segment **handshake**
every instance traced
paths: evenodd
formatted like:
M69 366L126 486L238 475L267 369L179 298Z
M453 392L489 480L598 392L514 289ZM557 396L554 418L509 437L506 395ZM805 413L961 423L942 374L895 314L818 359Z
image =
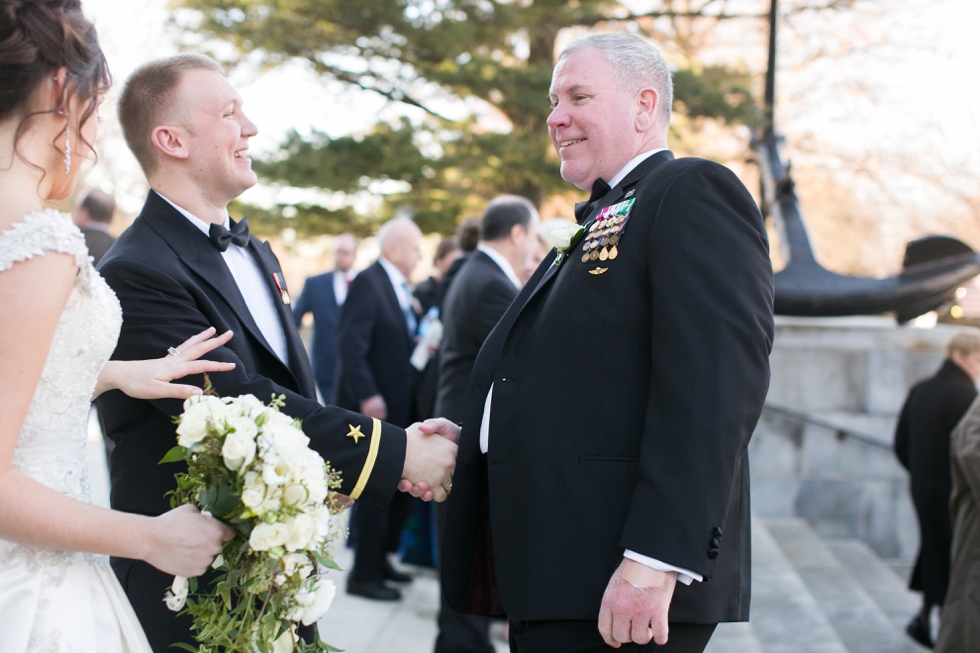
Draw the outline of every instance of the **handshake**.
M406 430L406 452L402 478L397 489L427 501L434 500L441 503L446 500L451 490L460 430L453 422L443 418L435 418L411 425Z

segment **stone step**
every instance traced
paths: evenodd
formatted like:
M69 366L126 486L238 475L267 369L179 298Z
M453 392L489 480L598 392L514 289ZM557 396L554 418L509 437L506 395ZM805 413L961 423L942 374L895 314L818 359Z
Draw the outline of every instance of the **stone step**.
M842 564L808 524L802 519L768 519L765 523L775 542L795 569L849 653L917 653L917 646L896 627L890 618L853 576L852 572Z
M777 544L763 520L754 516L752 526L752 599L750 619L751 631L764 653L848 653L846 648L802 579ZM730 649L730 653L740 653L740 649ZM727 653L717 648L715 653Z
M707 646L704 653L765 653L750 623L742 622L740 623L723 623L719 624Z
M844 567L887 615L896 629L902 632L909 620L921 607L921 600L918 594L908 590L906 583L862 541L854 539L828 540L824 542Z

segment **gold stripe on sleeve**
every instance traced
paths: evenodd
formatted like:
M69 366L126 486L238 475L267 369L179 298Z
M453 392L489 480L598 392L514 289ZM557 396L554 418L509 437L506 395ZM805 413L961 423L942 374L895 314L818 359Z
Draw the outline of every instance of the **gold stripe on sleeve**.
M382 429L380 420L376 418L372 418L372 431L369 446L369 450L364 464L356 484L350 495L351 499L358 499L366 486L375 466L380 444L381 433Z

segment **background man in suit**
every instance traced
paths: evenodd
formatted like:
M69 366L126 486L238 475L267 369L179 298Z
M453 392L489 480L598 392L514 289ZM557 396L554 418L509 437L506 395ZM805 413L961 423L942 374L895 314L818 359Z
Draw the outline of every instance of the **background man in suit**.
M443 321L444 331L439 353L439 374L435 413L458 423L462 422L465 411L467 390L476 357L483 343L520 290L522 283L519 277L533 248L537 245L537 211L527 199L511 195L502 195L488 203L482 219L482 240L466 264L462 267L448 290L443 307ZM439 615L439 633L435 647L435 653L491 653L495 650L488 637L489 617L462 615L447 606L443 597ZM444 529L445 511L443 503L438 509L440 537Z
M124 320L114 358L126 360L157 356L182 337L213 326L220 332L232 329L235 337L209 355L213 360L235 362L235 371L210 376L216 391L225 398L249 393L267 401L272 395L285 395L284 413L301 419L311 445L342 474L342 492L358 499L386 506L401 478L435 484L435 499L443 498L452 471L455 445L444 438L424 436L417 426L406 429L317 402L311 369L287 304L287 293L280 266L269 245L248 234L246 219L237 224L229 218L226 205L257 181L247 155L249 139L258 132L242 111L242 102L214 60L198 55L183 54L146 63L131 74L119 98L119 116L126 140L146 174L151 189L141 213L100 264L101 271L121 302ZM182 466L157 464L176 439L172 416L182 411L181 401L137 401L117 392L100 396L100 406L108 434L117 444L110 463L112 507L144 515L157 515L170 508L165 493L175 488L174 475ZM191 643L190 620L168 611L161 598L173 579L139 561L112 559L113 566L156 653L171 651L173 642Z
M349 286L356 274L353 269L359 241L352 235L345 233L337 236L334 241L335 249L334 253L335 267L332 271L308 278L300 295L293 306L293 314L298 329L305 315L312 312L314 321L311 363L316 384L324 403L332 402L337 359L336 334L340 309L346 300Z
M415 372L409 361L414 346L418 318L408 280L421 257L421 231L411 220L400 218L384 223L377 235L381 254L378 260L359 274L352 283L340 318L337 338L340 361L336 405L397 425L407 425L412 419L413 384ZM410 504L410 497L400 494L386 507L358 503L354 510L354 526L356 530L355 563L348 579L347 592L377 600L398 600L401 592L384 584L383 580L406 581L411 578L394 569L387 558L387 552L398 548L398 542Z
M92 189L83 195L78 203L75 214L75 222L85 238L86 245L96 265L98 264L115 240L108 232L116 207L114 197L96 189Z
M906 632L920 644L932 648L933 644L930 626L930 617L933 607L943 607L950 580L950 566L953 531L949 506L952 489L952 474L950 462L950 435L977 395L975 384L980 378L980 335L974 330L965 330L952 337L946 346L946 357L936 374L912 387L901 411L895 434L894 449L901 463L910 473L910 488L920 527L920 547L909 585L910 589L923 592L921 611L907 624Z
M509 616L513 651L651 651L668 641L665 651L702 651L719 621L747 620L750 588L747 444L762 408L769 381L768 356L773 332L771 267L765 225L749 193L730 170L704 159L675 159L666 147L672 93L669 69L657 50L638 38L618 33L580 39L562 53L552 76L549 130L565 180L594 193L582 216L586 232L563 242L561 255L546 258L487 339L474 364L444 542L443 585L447 600L458 611Z

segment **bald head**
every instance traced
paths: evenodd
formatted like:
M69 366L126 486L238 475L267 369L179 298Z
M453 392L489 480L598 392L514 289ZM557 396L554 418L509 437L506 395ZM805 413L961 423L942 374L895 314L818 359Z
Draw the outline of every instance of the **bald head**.
M377 235L381 256L393 264L408 278L422 257L421 250L422 233L416 224L407 218L396 218L387 222L382 226Z

